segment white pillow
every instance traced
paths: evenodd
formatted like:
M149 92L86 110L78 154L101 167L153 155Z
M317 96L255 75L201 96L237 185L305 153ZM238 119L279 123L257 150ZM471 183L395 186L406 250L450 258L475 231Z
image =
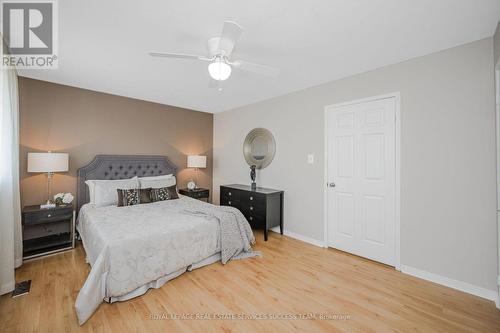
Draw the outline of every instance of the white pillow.
M174 177L175 178L173 174L166 174L168 175L153 176L143 177L139 177L139 181L142 180L159 180L166 179Z
M93 180L88 180L84 183L88 186L89 190L89 203L91 203L93 204L95 200L94 199L94 191L95 181Z
M132 177L134 178L119 180L88 180L85 182L89 188L90 203L92 203L99 207L103 206L116 205L118 204L118 198L117 189L132 189L139 188L139 183L137 177Z
M143 177L139 178L139 182L140 186L141 189L150 188L158 188L167 187L171 186L176 185L176 179L174 175L173 174L169 174L169 175L162 176L148 177Z

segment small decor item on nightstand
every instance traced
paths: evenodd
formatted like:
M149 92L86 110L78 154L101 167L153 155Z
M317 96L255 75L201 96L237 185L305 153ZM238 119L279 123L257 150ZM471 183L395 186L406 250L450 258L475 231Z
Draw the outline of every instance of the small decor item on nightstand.
M187 189L191 191L196 189L196 182L195 184L194 179L193 181L192 179L188 181L187 185Z
M59 193L55 195L54 196L54 201L57 206L71 204L74 198L72 194L70 193Z

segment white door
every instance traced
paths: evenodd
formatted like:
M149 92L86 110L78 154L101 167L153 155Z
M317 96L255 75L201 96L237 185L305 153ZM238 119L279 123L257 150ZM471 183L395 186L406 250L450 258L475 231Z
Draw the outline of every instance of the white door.
M390 265L395 266L395 181L396 177L395 158L396 145L395 136L395 115L396 101L395 97L347 105L327 107L327 146L328 182L327 187L328 245L335 248Z

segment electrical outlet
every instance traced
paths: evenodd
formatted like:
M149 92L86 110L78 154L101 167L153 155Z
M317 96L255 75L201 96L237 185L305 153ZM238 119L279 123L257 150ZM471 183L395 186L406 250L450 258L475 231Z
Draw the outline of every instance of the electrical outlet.
M307 159L308 164L313 164L314 162L314 155L312 154L308 154Z

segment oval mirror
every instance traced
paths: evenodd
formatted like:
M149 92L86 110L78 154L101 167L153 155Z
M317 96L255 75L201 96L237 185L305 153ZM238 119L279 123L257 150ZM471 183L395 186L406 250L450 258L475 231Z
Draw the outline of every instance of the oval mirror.
M249 166L255 165L257 169L262 169L269 165L272 161L274 157L275 153L275 141L273 136L271 132L266 129L262 128L256 128L249 132L245 139L243 147L243 151L245 159Z

